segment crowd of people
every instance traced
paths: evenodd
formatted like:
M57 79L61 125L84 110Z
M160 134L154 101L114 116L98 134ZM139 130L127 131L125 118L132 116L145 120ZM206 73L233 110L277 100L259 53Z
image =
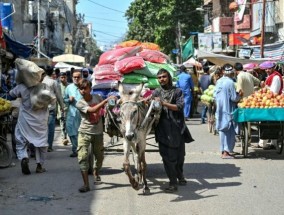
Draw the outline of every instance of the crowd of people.
M103 147L103 109L109 99L118 99L113 96L104 99L100 96L92 93L91 75L87 69L62 72L51 67L45 67L41 81L56 98L56 102L49 104L47 108L36 110L32 109L30 98L33 87L29 88L22 84L16 85L12 75L9 75L9 80L3 85L6 93L10 99L21 98L20 110L14 130L15 149L17 157L21 162L22 174L31 174L29 167L29 152L33 152L37 162L36 173L42 173L46 171L44 167L46 153L53 151L54 132L57 118L61 129L61 141L64 146L70 141L72 148L71 157L77 157L83 180L83 185L78 191L85 192L90 190L88 175L89 165L88 159L89 145L92 144L94 159L93 173L94 183L101 183L100 171L102 167L104 156ZM215 84L214 96L216 107L216 128L219 134L221 159L234 159L235 136L239 133L239 125L233 121L232 112L237 108L237 104L241 99L250 95L259 87L266 87L276 94L281 94L283 89L283 83L281 71L275 71L276 65L272 62L266 62L261 65L267 75L261 74L244 71L242 63L238 63L234 65L228 64L218 67L211 73L209 63L202 66L203 73L199 74L195 71L189 72L186 67L181 66L175 87L170 73L164 69L159 70L157 77L160 87L153 91L151 98L159 101L162 106L161 115L155 131L156 140L159 146L159 150L169 182L166 192L176 192L179 185L186 185L187 181L183 174L183 169L185 153L185 143L194 141L184 121L189 121L196 111L198 94L204 92L210 85ZM266 140L259 140L259 147L266 149L273 149L275 139L269 145ZM203 104L200 119L202 124L206 122L207 118L206 114L208 107Z

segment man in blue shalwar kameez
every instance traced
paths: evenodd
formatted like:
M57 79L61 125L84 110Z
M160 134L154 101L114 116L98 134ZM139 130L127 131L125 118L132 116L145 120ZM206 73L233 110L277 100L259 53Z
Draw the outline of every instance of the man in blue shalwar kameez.
M81 72L79 71L74 71L72 75L73 83L68 85L66 89L65 90L64 101L68 107L66 117L66 130L71 142L72 146L72 153L69 157L77 157L78 136L78 131L80 124L81 120L81 116L79 111L76 107L77 100L78 101L82 99L82 95L81 95L77 85L81 79Z
M240 99L243 93L241 90L239 93L236 92L235 85L232 79L233 75L234 75L233 66L229 64L225 64L222 68L223 72L223 77L218 80L215 87L214 96L216 103L217 108L216 109L216 128L219 132L220 142L220 150L222 154L222 159L226 159L235 158L231 154L233 151L235 144L235 129L236 127L233 121L232 115L233 111L237 108L237 103Z
M182 90L184 97L184 116L186 120L189 120L190 115L191 103L193 95L192 95L194 88L194 84L190 74L187 73L185 66L182 65L180 68L180 73L178 76L178 80L176 86Z

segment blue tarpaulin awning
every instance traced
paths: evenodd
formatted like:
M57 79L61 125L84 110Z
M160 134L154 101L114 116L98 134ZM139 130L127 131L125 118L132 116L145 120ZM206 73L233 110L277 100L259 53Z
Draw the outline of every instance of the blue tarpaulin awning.
M12 40L7 34L3 33L4 34L4 38L7 46L7 49L16 56L24 58L29 58L31 54L32 50L32 48L25 45L19 42Z

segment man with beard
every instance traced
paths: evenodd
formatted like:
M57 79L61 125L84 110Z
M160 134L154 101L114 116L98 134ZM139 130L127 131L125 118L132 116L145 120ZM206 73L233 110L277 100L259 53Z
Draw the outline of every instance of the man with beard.
M73 83L68 85L65 91L64 100L68 108L67 110L66 119L66 130L71 142L72 146L72 153L69 157L77 157L78 134L78 130L80 125L81 119L80 113L76 106L77 101L78 101L82 99L82 95L80 93L78 88L78 84L82 77L81 76L81 72L76 70L75 70L72 74Z
M177 191L177 184L182 185L186 185L187 182L185 178L183 173L183 169L185 153L185 142L189 142L193 141L193 140L185 124L184 116L183 111L184 102L183 95L181 89L177 88L172 85L172 78L169 72L164 69L160 69L158 73L157 72L157 77L161 87L155 90L152 96L155 100L160 101L162 106L162 110L158 125L155 130L155 134L156 140L159 144L159 151L162 158L165 170L168 177L170 181L169 186L164 191L170 193Z
M266 61L259 65L260 69L264 69L267 74L268 75L265 81L261 83L261 86L268 89L275 94L281 95L283 87L283 83L281 74L274 70L276 65L275 63L270 61ZM276 149L277 139L275 139L271 140L271 144L268 144L268 140L259 139L258 147L263 147L264 150L267 150Z

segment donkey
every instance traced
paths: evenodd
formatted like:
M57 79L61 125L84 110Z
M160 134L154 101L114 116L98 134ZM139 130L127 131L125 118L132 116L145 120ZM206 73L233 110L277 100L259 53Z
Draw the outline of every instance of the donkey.
M141 84L133 88L126 88L123 84L119 82L118 87L121 99L120 112L120 121L121 119L120 129L123 136L124 164L123 164L124 170L129 179L129 181L135 190L139 190L143 181L143 194L150 194L150 190L147 184L146 175L146 168L147 166L145 158L146 138L150 132L154 122L159 119L161 108L160 104L152 100L151 105L146 105L143 101L139 101L140 95L144 84ZM137 175L133 176L131 171L129 158L130 152L131 148L134 158L134 162Z

